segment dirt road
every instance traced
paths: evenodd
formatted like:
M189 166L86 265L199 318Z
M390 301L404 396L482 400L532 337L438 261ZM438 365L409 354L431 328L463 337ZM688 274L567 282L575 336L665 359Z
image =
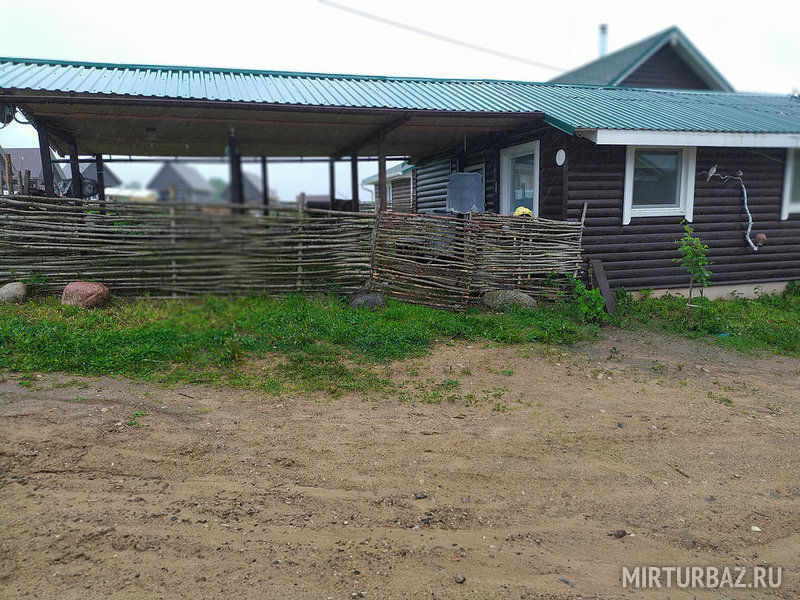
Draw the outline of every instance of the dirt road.
M733 354L708 345L610 329L602 341L577 348L487 347L479 343L438 347L430 356L381 368L399 387L386 397L274 398L230 390L187 386L169 389L143 383L49 375L27 381L9 373L0 385L0 529L2 537L1 598L132 598L632 598L797 598L800 587L800 360ZM665 590L630 592L620 582L622 565L782 565L782 588L775 590Z

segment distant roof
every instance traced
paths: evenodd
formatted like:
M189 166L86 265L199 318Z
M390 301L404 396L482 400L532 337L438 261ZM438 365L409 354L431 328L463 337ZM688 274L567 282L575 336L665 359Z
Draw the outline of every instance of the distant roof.
M5 153L11 155L14 171L23 170L30 170L31 177L40 181L42 180L42 172L41 157L39 148L4 148ZM65 172L59 163L52 163L53 170L55 179L58 180L66 178ZM56 159L55 154L51 151L51 158Z
M202 192L213 192L212 188L201 174L193 167L185 163L171 162L166 162L151 180L147 187L153 187L152 183L166 170L171 170L187 187L193 191Z
M122 180L105 164L103 170L105 187L118 187L122 185ZM81 172L84 177L94 179L96 180L97 176L97 171L96 162L91 162Z
M551 79L551 83L600 85L619 86L639 66L664 46L670 44L677 50L697 75L707 83L711 90L733 92L734 88L722 75L698 50L678 27L674 26L621 49L592 61L580 67Z
M409 176L414 167L406 161L398 165L392 167L386 170L387 181L405 175ZM369 185L378 184L379 176L377 173L362 180L362 185Z
M275 106L281 105L318 110L322 108L392 111L417 114L433 113L438 120L440 113L472 113L476 121L479 113L508 119L510 115L542 117L548 123L570 133L580 130L628 130L739 133L765 134L770 133L787 134L793 138L787 143L796 144L800 133L800 98L786 95L667 90L491 80L436 79L276 72L135 65L117 65L24 59L0 58L0 93L18 95L33 91L56 97L66 96L62 109L67 119L83 97L98 103L130 98L165 99L170 102L180 99L204 100L211 107L242 103Z

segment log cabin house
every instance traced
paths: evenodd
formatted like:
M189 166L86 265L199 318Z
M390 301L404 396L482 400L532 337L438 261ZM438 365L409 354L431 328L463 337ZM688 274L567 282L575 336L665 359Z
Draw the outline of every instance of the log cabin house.
M487 211L508 214L522 204L543 219L580 220L585 206L584 255L603 262L610 285L631 289L684 287L689 282L685 273L673 260L685 220L711 248L715 285L742 286L800 280L800 98L788 95L738 93L716 89L684 90L538 82L385 77L0 58L0 104L13 104L37 127L42 149L51 147L68 156L74 169L85 154L100 162L105 155L229 157L235 202L243 201L240 157L324 157L351 162L353 206L358 208L358 161L367 159L379 161L378 207L386 210L386 160L409 160L415 167L412 210L423 212L444 208L450 174L467 170L483 172ZM747 194L747 206L737 178L739 172Z

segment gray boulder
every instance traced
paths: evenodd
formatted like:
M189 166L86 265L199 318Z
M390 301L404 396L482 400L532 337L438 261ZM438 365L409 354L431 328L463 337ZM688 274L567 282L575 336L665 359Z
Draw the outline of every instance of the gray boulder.
M535 309L537 305L536 300L528 294L519 290L510 289L506 290L492 290L484 294L482 298L482 303L488 308L492 310L505 310L511 307L518 307L531 309Z
M350 307L354 308L358 307L362 307L371 309L385 306L385 300L383 295L377 292L364 291L355 294L350 303Z
M27 286L21 282L11 282L0 287L0 303L21 303L25 301L27 293Z

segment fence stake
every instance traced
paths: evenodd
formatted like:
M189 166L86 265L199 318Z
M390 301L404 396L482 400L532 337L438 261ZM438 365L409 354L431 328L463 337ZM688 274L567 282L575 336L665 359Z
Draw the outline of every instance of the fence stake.
M14 184L12 171L11 154L4 154L5 162L6 184L9 196L14 194Z

